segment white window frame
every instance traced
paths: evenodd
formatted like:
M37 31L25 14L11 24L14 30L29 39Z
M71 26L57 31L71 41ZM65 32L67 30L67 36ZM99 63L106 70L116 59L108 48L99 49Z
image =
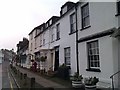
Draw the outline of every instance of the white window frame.
M43 34L43 45L45 45L45 31Z
M67 6L65 6L62 10L62 15L66 13L67 11Z
M40 35L40 48L42 45L42 35Z
M88 60L88 68L96 69L100 69L100 63L99 50L99 44L98 40L93 41L87 42L87 46ZM96 64L95 65L95 63L96 63Z
M74 13L70 15L70 33L72 33L76 31L76 18L75 13Z
M36 43L37 39L35 37L35 50L37 47L37 41Z
M56 33L56 40L59 40L60 38L60 24L59 22L56 26L56 30L57 28Z
M33 38L33 33L31 33L30 38L31 36L31 41Z
M64 49L64 54L65 62L66 66L71 66L71 48L69 47L65 48Z
M89 3L87 3L81 7L81 11L82 23L82 28L86 28L86 27L90 26L90 21L89 8Z
M54 30L52 27L51 34L51 42L54 42L54 37L55 39L54 35L55 37Z

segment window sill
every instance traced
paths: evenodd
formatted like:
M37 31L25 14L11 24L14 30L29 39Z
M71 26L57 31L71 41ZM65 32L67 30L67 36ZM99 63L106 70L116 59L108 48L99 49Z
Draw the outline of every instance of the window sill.
M76 31L72 32L70 32L69 35L74 34Z
M86 69L86 71L98 72L102 72L100 71L102 70L98 69L88 68L90 69Z
M57 39L55 40L57 41L61 39L59 38Z
M114 16L120 16L120 13L118 13Z
M79 30L81 31L85 29L90 28L92 26L88 26L84 27L81 29Z

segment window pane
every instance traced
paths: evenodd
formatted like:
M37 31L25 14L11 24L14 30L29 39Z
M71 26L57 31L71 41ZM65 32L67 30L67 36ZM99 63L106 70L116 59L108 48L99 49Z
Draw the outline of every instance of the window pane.
M76 14L72 14L71 16L70 14L70 24L71 32L70 30L71 33L74 32L76 28L74 27L76 27L75 22L76 22L75 15Z
M97 55L94 55L94 60L98 60Z
M83 28L89 25L90 25L89 14L89 7L87 3L86 5L81 8L82 13L81 11L82 15L82 24Z
M65 63L66 65L70 65L70 48L66 48L64 49L65 57Z
M58 24L56 25L57 29L57 33L56 38L59 39L60 37L60 24Z
M92 61L90 66L93 67L94 67L93 63Z
M99 52L98 54L99 50L98 45L98 41L95 41L87 43L88 49L88 60L91 68L94 67L100 67L99 62Z

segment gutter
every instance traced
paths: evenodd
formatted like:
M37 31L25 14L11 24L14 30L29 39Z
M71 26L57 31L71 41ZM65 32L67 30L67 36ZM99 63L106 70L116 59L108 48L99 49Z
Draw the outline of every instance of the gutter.
M77 43L78 39L78 31L77 18L77 4L75 4L75 10L76 22L76 55L77 67L77 72L79 75L79 64L78 51L78 41Z

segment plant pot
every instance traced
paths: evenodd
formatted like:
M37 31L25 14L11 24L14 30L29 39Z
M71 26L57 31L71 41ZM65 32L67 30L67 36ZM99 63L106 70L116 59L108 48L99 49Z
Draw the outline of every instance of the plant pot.
M85 90L96 90L96 85L85 85Z
M72 81L72 87L77 88L79 88L77 87L81 88L83 84L82 81Z

